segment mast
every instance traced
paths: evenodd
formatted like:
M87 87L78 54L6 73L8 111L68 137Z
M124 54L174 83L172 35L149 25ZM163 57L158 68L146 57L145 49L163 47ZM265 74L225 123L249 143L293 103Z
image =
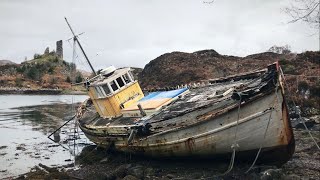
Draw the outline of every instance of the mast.
M69 27L73 35L73 38L76 43L77 41L77 43L79 46L83 54L91 69L95 76L96 75L97 75L93 67L86 54L78 39L73 30L71 27L71 26L68 21L66 17L65 16L65 20Z

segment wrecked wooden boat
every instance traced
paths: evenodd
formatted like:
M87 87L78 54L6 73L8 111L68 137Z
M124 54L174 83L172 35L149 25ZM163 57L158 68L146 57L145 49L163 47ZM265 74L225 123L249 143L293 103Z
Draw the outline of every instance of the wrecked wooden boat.
M290 159L294 152L295 142L288 114L288 110L284 95L284 89L283 76L278 63L271 64L265 69L254 72L205 81L199 84L179 86L174 90L148 92L144 93L128 68L116 68L112 66L101 71L98 75L92 66L79 41L66 18L65 19L73 35L74 45L77 44L95 76L83 82L90 98L83 102L77 111L76 116L79 126L89 140L102 147L144 156L173 158L174 157L217 158L232 154L229 168L227 172L231 171L235 157L251 160L254 158L251 168L257 160L276 162L281 165Z
M77 118L80 127L86 136L98 146L123 152L152 157L180 157L213 158L231 154L233 151L237 152L237 157L243 157L250 160L261 150L259 160L268 160L283 163L289 160L294 152L294 138L288 114L288 110L284 95L283 79L280 73L278 63L275 63L262 70L202 82L193 86L180 86L174 90L147 92L143 92L138 83L133 77L129 68L123 68L117 69L110 67L104 70L99 74L85 83L90 99L86 100L78 109Z

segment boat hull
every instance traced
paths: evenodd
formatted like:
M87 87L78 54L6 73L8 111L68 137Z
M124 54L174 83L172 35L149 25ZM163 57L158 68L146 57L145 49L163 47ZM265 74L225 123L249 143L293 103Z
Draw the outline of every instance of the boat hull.
M90 140L103 147L112 148L118 151L141 155L145 156L167 158L180 157L213 158L230 157L233 150L231 146L236 146L236 158L249 159L255 156L258 150L261 148L260 160L269 160L283 163L289 160L294 152L294 139L292 130L288 116L288 112L281 88L276 91L273 91L249 101L236 106L217 112L210 107L187 114L176 118L183 118L197 122L192 125L188 126L179 125L172 129L144 137L134 137L130 144L128 141L128 135L115 136L105 135L98 131L82 126L81 128Z

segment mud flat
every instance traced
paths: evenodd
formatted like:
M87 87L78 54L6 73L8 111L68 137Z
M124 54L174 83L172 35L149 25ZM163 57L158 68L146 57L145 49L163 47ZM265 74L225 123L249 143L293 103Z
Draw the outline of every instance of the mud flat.
M221 174L228 169L229 161L221 162L222 161L206 160L194 161L188 160L170 160L150 159L142 157L131 156L130 154L125 154L112 152L108 152L93 145L85 147L82 151L80 155L76 157L76 167L72 164L53 168L44 166L40 164L32 168L30 172L22 175L16 179L44 179L48 178L69 179L121 179L125 180L148 179L289 179L319 179L320 175L320 152L315 145L305 129L301 128L301 123L297 122L293 122L295 127L294 131L296 142L296 150L292 159L280 167L263 164L258 165L248 173L244 172L249 168L250 164L236 161L233 170L225 176ZM320 143L320 126L319 121L320 116L315 116L308 119L307 124L317 142Z
M73 115L72 113L78 104L71 105L70 103L76 103L85 100L87 96L53 95L0 95L0 179L4 178L11 179L29 171L33 167L41 163L51 167L57 167L70 164L70 159L73 159L68 150L47 138L48 135L64 123L69 118ZM62 128L58 135L55 139L60 139L62 145L67 147L72 145L74 134L72 130L74 129L74 125L71 121L68 126ZM83 135L82 141L77 141L79 145L79 152L85 146L86 142L84 135L80 132L75 135L82 137Z

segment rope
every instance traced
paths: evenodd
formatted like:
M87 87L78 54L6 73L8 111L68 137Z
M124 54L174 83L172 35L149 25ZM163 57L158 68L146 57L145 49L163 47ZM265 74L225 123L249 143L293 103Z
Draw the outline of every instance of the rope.
M238 94L240 98L238 108L238 115L237 119L235 132L234 137L234 141L232 145L231 146L232 151L233 149L228 169L223 173L219 176L223 176L227 174L233 169L235 157L236 155L236 149L240 147L239 146L237 143L237 135L238 127L240 116L241 99L241 93L238 93Z
M307 131L309 135L315 144L318 149L319 151L320 149L320 148L313 136L308 128L305 123L305 121L301 116L300 110L299 112L296 105L296 104L291 95L289 95L290 99L292 102L295 108L295 112L298 114L299 118L303 124L303 125ZM280 66L280 71L282 76L284 80L284 84L287 89L288 89L288 84L287 86L286 80L285 78L282 70Z
M262 147L263 143L266 138L267 131L269 127L272 115L272 113L274 109L276 99L278 99L277 88L276 86L275 91L275 93L276 95L272 105L268 121L264 134L263 141L261 141L259 148L259 149L253 162L249 168L245 173L248 173L254 166L259 156L262 149Z

